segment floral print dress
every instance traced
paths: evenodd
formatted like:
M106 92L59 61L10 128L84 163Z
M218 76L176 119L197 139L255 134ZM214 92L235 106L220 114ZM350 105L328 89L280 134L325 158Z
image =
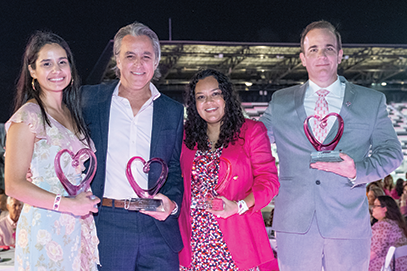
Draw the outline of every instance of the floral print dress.
M180 270L185 271L195 271L206 270L211 271L220 270L240 270L233 260L226 243L223 239L223 235L219 227L219 225L214 215L204 209L195 207L200 202L217 195L214 189L218 181L219 163L219 159L222 153L222 147L212 151L202 151L198 150L195 155L192 171L191 215L192 229L191 243L192 255L192 260L189 268L180 266ZM257 270L257 268L253 268L252 270Z
M394 220L384 219L375 223L372 227L371 251L375 252L376 256L375 258L370 260L369 271L380 271L385 261L388 250L391 246L399 247L400 246L407 245L407 239L403 232L398 225ZM407 255L396 259L396 271L407 271ZM393 266L392 262L390 266Z
M97 270L97 265L99 261L97 246L99 242L96 233L95 223L92 215L81 217L46 209L39 208L24 204L17 226L15 257L15 270L91 270ZM46 124L45 129L39 106L33 103L26 103L14 114L6 124L6 131L12 123L25 123L36 136L37 140L34 145L34 149L30 167L32 175L32 183L43 189L56 194L68 195L56 175L54 167L54 159L59 150L68 149L75 153L80 149L87 147L71 131L59 123L48 114L48 117L51 123L51 127ZM66 157L62 156L62 166L66 165ZM76 173L63 170L67 176Z

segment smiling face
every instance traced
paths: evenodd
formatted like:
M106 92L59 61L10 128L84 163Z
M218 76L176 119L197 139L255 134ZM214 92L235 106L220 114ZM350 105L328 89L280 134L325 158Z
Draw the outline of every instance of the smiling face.
M326 87L332 84L337 78L337 70L338 66L341 62L343 51L338 49L337 41L335 35L329 30L324 28L318 29L319 28L309 31L305 37L303 47L305 51L299 54L303 65L307 70L310 81L311 80L321 87Z
M69 62L67 56L66 51L59 45L54 43L44 45L38 53L38 57L35 63L35 70L32 64L28 66L32 78L37 80L43 92L62 92L71 82L71 70Z
M151 40L150 38L144 35L138 36L126 35L122 40L119 54L116 58L117 66L120 71L120 80L123 87L129 90L145 90L149 89L149 84L154 75L154 71L158 65Z
M220 126L223 117L225 113L225 101L224 101L221 89L219 89L219 84L217 80L212 76L210 76L205 78L198 81L195 88L195 96L197 111L201 118L203 119L210 125Z

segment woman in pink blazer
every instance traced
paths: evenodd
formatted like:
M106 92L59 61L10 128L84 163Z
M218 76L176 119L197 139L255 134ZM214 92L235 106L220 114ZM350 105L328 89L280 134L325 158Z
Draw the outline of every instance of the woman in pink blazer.
M260 122L244 119L240 103L229 79L220 72L209 69L197 73L190 82L187 105L188 116L185 125L185 136L181 156L181 166L184 179L184 196L179 221L184 247L179 255L181 270L258 270L267 265L267 270L278 270L277 264L272 252L260 210L277 194L279 185L275 163L270 150L270 144L265 126Z

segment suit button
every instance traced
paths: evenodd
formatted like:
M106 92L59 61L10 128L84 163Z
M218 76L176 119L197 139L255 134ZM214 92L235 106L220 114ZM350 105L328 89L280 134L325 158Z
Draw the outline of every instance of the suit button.
M320 185L321 182L318 180L317 179L315 183L318 185Z

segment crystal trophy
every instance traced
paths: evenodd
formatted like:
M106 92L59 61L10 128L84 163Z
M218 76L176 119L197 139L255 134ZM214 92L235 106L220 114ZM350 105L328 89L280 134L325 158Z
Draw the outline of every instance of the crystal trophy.
M325 117L321 118L315 115L308 116L304 122L304 131L306 136L312 145L316 150L316 152L312 152L311 155L310 163L321 162L339 162L343 161L339 154L340 152L334 150L341 138L343 134L344 126L344 122L342 118L339 114L335 113L328 113ZM338 122L338 129L337 133L332 141L326 144L319 142L312 133L309 128L309 120L313 118L318 119L321 123L326 123L327 119L332 116L336 117Z

